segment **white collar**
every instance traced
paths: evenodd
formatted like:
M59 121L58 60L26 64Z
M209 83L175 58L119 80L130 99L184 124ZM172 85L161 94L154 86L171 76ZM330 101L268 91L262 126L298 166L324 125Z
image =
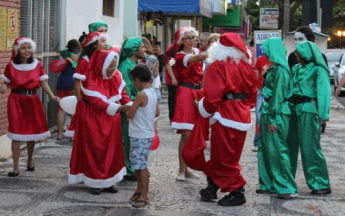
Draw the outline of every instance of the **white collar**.
M32 63L28 64L15 64L12 60L11 62L12 66L16 69L20 71L27 71L32 70L37 67L38 61L39 60L35 59L34 60Z

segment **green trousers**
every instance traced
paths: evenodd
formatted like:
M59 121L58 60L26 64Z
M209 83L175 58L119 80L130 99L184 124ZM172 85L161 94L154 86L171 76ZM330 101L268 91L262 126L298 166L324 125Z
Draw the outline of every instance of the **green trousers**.
M313 113L303 112L297 113L293 107L291 110L292 114L290 118L290 128L288 138L287 140L290 154L291 162L291 167L293 176L295 177L297 168L299 150L300 148L303 168L304 173L307 184L310 189L318 190L323 189L330 188L330 184L328 171L326 161L323 154L322 150L320 146L320 121L317 113Z
M130 147L129 130L129 122L128 122L126 114L122 113L121 114L122 132L122 138L124 151L125 163L127 172L127 176L133 176L135 171L132 169L129 155L130 151Z
M288 147L286 141L289 125L289 115L283 114L277 114L276 119L278 130L277 132L272 132L268 131L268 116L262 113L260 121L260 132L259 136L258 157L259 183L259 188L267 192L281 194L291 193L293 194L297 193L297 186L292 174L291 169L289 153Z

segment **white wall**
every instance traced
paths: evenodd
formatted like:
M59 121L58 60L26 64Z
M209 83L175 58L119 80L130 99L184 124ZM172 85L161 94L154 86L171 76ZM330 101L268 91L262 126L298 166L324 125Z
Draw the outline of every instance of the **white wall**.
M64 44L66 44L68 40L73 39L77 39L81 36L82 32L88 33L88 25L93 22L102 21L108 24L108 43L112 45L120 45L123 40L124 32L124 22L123 24L124 16L124 2L129 0L115 0L115 17L103 16L102 11L103 9L102 0L63 0L63 6L65 6L63 14L66 18L62 17L63 21L62 24L63 32L65 29L65 39ZM135 25L130 23L126 23L126 25L132 25L134 29ZM137 19L137 16L134 17Z

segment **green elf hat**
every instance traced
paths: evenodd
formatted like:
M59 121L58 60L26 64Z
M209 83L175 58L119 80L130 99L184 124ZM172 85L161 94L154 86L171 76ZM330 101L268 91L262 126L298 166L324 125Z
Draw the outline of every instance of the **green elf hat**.
M123 44L120 53L119 62L119 66L126 58L129 58L133 56L139 49L141 45L143 42L141 38L136 37L133 37L126 39Z
M329 71L329 69L325 62L321 52L315 43L308 41L304 41L297 44L296 49L300 57L308 62L313 62L318 65L322 67L327 71Z
M262 45L263 53L268 57L270 62L280 65L290 72L290 70L286 57L286 49L281 38L276 37L272 37L265 40Z
M102 26L106 27L108 30L108 25L106 23L102 22L96 22L89 24L88 29L89 27L89 33L94 32L96 32L99 27Z

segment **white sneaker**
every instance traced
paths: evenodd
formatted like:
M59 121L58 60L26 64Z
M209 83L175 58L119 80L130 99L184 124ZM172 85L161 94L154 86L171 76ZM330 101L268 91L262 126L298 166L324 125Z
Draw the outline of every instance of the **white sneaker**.
M177 177L176 178L177 181L185 181L185 177L184 173L178 173Z
M257 152L258 151L258 147L253 147L250 149L254 152Z

